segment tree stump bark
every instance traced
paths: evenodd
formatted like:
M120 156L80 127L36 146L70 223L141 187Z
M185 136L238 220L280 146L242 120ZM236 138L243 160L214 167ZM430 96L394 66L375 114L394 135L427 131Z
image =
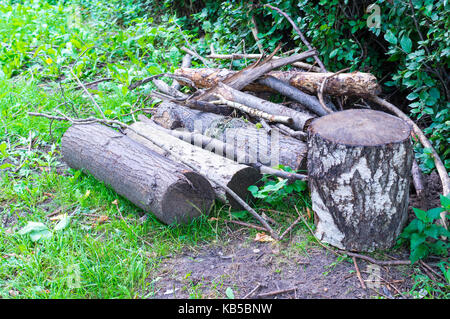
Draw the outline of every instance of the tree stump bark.
M213 189L208 180L188 167L174 162L162 156L134 141L128 137L105 126L97 124L72 125L63 136L61 141L63 159L71 168L87 170L95 177L109 185L119 194L125 197L139 207L146 211L151 211L158 219L167 224L178 223L188 223L194 218L204 214L208 214L215 198Z
M406 220L409 195L410 174L413 156L410 134L411 129L403 120L382 112L369 110L348 110L331 114L314 120L308 130L308 171L313 210L316 214L316 237L320 240L342 249L360 251L372 251L376 249L386 249L393 246Z

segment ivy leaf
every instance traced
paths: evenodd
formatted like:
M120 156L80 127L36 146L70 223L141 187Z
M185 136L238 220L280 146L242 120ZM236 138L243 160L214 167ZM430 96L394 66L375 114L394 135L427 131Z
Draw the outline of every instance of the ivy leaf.
M406 36L403 36L400 41L400 45L405 52L409 54L410 52L411 54L412 46L412 42L410 38Z

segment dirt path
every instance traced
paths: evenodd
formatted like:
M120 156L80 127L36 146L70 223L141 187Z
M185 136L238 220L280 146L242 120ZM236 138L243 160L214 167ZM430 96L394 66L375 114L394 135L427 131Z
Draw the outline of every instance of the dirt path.
M373 279L376 291L371 289L363 290L356 275L355 268L351 259L344 260L320 247L301 248L303 238L294 238L290 244L281 244L250 242L233 242L223 247L205 246L197 249L197 252L187 252L166 260L162 262L158 279L154 285L155 293L154 298L226 298L225 292L228 287L232 288L235 298L243 298L260 284L259 288L251 294L248 298L299 298L303 299L318 298L372 298L378 296L393 298L399 296L398 291L405 292L412 284L406 278L407 266L384 268L376 267L358 259L358 265L364 279L369 280ZM267 293L289 289L290 291L269 296L262 295ZM384 280L376 279L378 274ZM387 285L383 280L392 283Z

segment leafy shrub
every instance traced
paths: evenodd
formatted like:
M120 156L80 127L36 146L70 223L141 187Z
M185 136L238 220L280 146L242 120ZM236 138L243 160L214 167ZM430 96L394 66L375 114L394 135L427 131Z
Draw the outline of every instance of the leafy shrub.
M429 255L432 254L443 256L447 256L450 248L450 243L444 241L440 239L440 236L450 237L450 232L442 226L435 223L436 220L440 219L440 213L444 211L450 211L450 198L441 195L441 203L442 207L439 207L425 211L415 208L413 208L416 217L403 231L399 237L398 244L409 242L411 252L410 259L412 263L425 258Z

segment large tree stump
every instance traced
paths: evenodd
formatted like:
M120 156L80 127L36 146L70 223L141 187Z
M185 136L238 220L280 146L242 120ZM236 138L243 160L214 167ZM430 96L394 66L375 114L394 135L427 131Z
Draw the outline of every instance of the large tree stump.
M175 161L181 157L185 163L199 168L199 173L206 177L210 177L227 186L245 201L250 194L248 187L258 183L262 176L256 169L248 166L237 163L232 160L222 156L217 155L201 148L190 144L166 133L154 123L150 122L136 122L129 127L126 131L127 136L154 151ZM234 209L242 209L242 206L221 187L212 181L211 182L217 197L220 201L229 203ZM168 153L151 142L152 139L156 139L160 143L173 153Z
M204 214L208 214L215 198L213 189L208 180L188 167L170 160L134 141L128 137L105 126L97 124L74 125L68 129L61 139L63 159L71 168L87 170L95 177L109 185L119 194L124 196L136 205L146 211L151 211L158 219L167 224L176 223L188 223L194 218Z
M331 114L313 121L309 129L308 171L313 210L315 211L317 228L315 234L317 238L341 249L361 251L370 251L392 247L406 220L409 195L409 179L412 162L412 147L410 139L410 128L403 120L382 112L369 110L348 110Z

